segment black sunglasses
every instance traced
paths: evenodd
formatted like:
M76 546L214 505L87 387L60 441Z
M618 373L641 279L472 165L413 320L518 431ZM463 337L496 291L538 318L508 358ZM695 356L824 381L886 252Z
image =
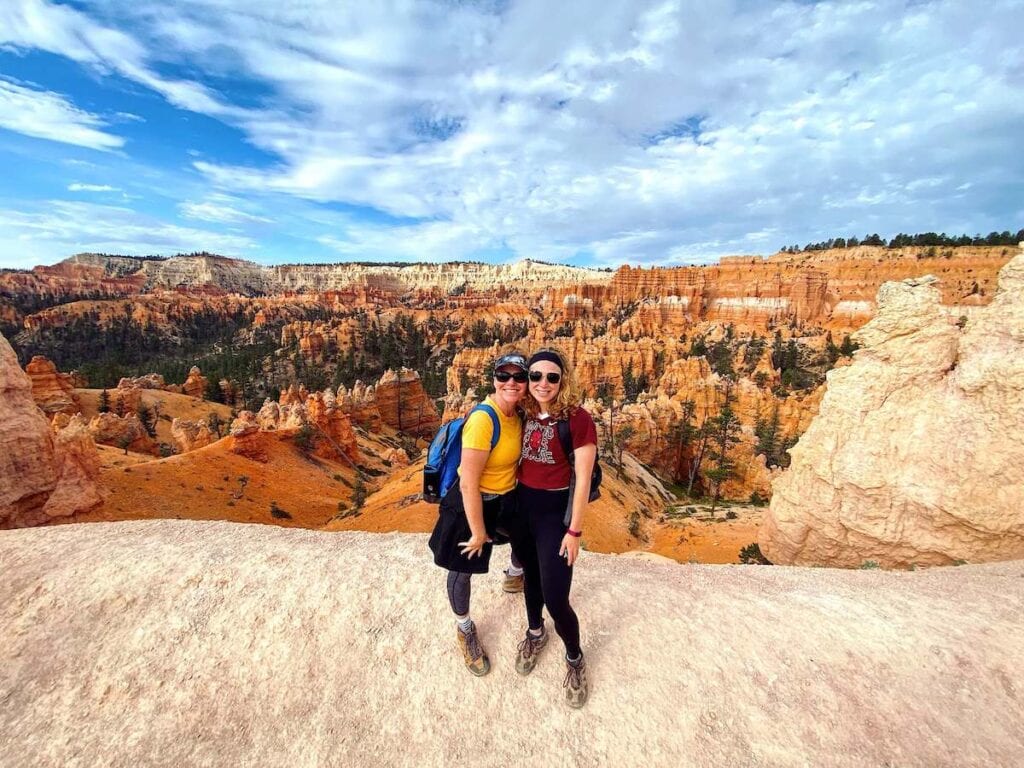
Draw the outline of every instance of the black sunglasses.
M548 383L553 384L559 384L562 374L554 372L547 372L546 377ZM540 382L545 376L541 371L531 371L529 374L529 378L531 382Z
M518 372L512 373L505 371L496 371L494 374L494 379L501 383L506 383L511 379L518 383L525 383L529 375L525 372Z

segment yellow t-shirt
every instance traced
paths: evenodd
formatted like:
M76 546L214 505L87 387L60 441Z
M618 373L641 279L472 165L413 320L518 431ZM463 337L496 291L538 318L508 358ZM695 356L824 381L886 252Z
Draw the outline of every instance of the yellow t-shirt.
M465 423L462 434L462 447L491 452L481 474L480 487L481 492L503 494L515 488L518 463L521 455L522 431L522 423L517 413L506 417L489 395L484 402L494 410L499 419L500 429L499 439L493 450L490 451L493 428L492 418L486 412L478 411L472 413Z

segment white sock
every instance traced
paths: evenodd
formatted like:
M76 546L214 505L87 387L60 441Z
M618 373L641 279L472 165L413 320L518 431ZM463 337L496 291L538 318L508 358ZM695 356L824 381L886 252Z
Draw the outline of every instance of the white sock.
M578 667L581 663L583 658L582 651L577 658L573 659L569 658L568 653L566 656L566 660L571 666Z
M543 625L538 629L529 628L528 630L531 635L535 637L539 637L543 636L545 629Z
M468 633L473 627L473 623L469 615L467 615L464 617L456 616L459 629L464 633Z
M517 568L511 565L505 570L506 576L517 577L522 576L524 572L524 568Z

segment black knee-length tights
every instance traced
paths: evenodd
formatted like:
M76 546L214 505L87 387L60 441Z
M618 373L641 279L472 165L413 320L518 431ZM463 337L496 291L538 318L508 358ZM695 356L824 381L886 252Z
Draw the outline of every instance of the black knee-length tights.
M569 497L568 490L556 491L538 490L519 485L518 512L524 530L512 542L513 551L522 564L524 571L524 590L529 628L538 629L542 627L542 609L546 606L569 657L576 658L580 653L580 638L578 618L569 601L572 578L572 568L558 552L567 529L563 521Z

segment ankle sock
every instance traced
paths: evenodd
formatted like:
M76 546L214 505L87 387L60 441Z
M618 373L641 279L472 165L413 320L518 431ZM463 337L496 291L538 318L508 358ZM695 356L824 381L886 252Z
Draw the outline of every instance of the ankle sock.
M513 577L518 577L523 576L524 572L524 568L517 568L510 565L505 572L506 576Z
M457 616L457 624L460 630L465 634L469 633L473 627L473 623L470 617L468 615L463 619L459 619Z
M541 637L544 635L545 631L543 624L540 628L536 630L532 628L528 629L529 634L534 637Z
M573 659L569 658L568 654L566 654L566 659L567 663L574 667L580 667L583 661L583 655L581 651L579 656Z

